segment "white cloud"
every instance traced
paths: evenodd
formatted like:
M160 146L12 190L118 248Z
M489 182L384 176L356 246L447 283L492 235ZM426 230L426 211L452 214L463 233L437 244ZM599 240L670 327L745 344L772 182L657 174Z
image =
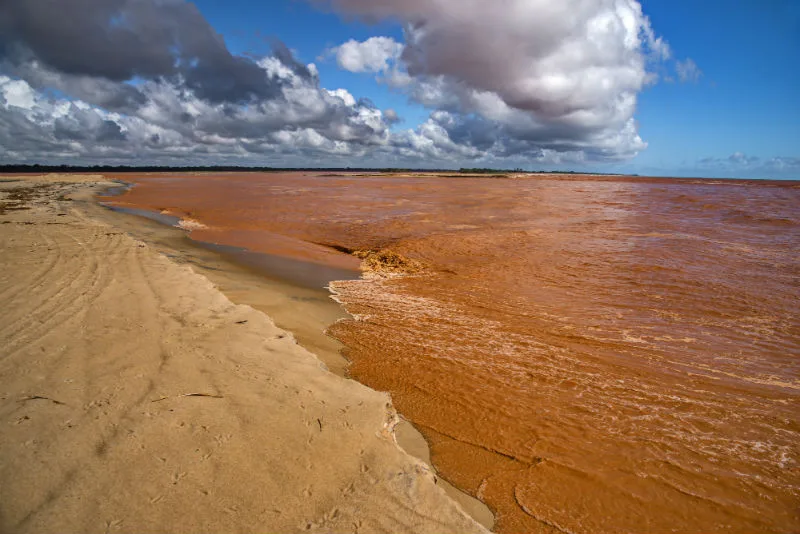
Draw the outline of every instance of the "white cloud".
M702 75L702 72L697 65L690 57L683 61L677 61L675 66L678 77L681 82L688 83L686 82L696 83Z
M389 63L395 61L400 55L403 49L403 45L388 37L372 37L363 42L351 40L331 50L331 53L335 54L337 62L340 68L356 73L369 72L380 72L389 68Z
M739 150L726 157L706 157L699 160L689 170L694 169L703 174L721 177L757 178L794 179L800 179L800 157L785 156L765 158L748 155Z
M737 151L728 157L728 161L737 164L743 165L747 165L758 161L760 159L757 157L750 157L742 152Z
M5 106L13 106L30 111L35 105L35 95L32 89L26 82L19 80L13 80L6 76L0 76L0 92L5 102Z
M340 98L348 107L352 107L356 105L356 100L347 90L343 89L336 89L338 90L328 91L329 95Z
M238 106L202 100L181 85L164 81L143 83L137 88L145 98L145 104L130 113L111 112L81 100L48 97L25 81L0 76L0 146L5 147L7 159L19 161L49 161L60 158L88 162L94 158L121 163L141 163L141 157L150 162L169 162L174 159L212 164L228 157L258 158L268 154L294 154L363 155L369 147L389 146L389 122L397 119L394 112L388 120L380 109L359 102L345 89L330 91L319 87L289 69L284 69L270 61L262 61L262 67L282 79L282 95L274 100Z
M668 44L654 31L637 0L327 0L337 9L369 20L391 19L404 24L404 42L380 35L361 42L351 40L329 51L343 70L368 73L429 109L430 118L414 129L393 133L389 127L400 120L394 110L383 111L348 90L323 88L316 65L300 63L286 46L276 43L273 55L258 59L233 54L191 3L156 0L121 0L112 6L104 0L60 0L76 20L52 33L56 12L28 7L47 0L13 0L0 7L0 29L9 45L0 49L0 93L0 144L10 159L48 161L56 157L146 162L214 163L232 161L276 164L291 158L304 165L316 157L368 159L379 164L394 161L454 165L477 161L516 166L530 162L592 162L630 158L646 147L633 120L639 92L655 80L653 65L672 57ZM120 13L126 32L110 22L108 13ZM25 26L8 23L21 13L32 16Z
M460 125L471 122L471 128L482 127L495 137L490 145L496 153L507 152L536 154L547 151L583 154L586 159L619 159L631 157L647 146L638 135L633 118L639 92L658 77L647 68L651 63L664 61L672 55L668 44L655 33L638 0L508 0L502 3L471 0L334 0L327 2L340 11L370 19L398 19L405 24L406 46L385 37L373 38L361 43L350 41L336 49L339 65L353 72L380 72L379 80L408 93L412 99L433 110L443 110L465 116ZM473 114L485 121L471 121Z

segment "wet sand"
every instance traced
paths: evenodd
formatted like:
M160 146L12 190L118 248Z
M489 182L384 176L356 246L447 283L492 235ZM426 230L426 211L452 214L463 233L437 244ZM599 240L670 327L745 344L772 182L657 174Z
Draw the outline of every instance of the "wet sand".
M800 247L800 189L796 183L549 176L526 178L448 178L436 176L324 176L297 174L133 177L138 185L116 203L171 214L192 222L193 237L347 269L353 252L382 251L410 261L387 266L382 275L334 284L334 291L354 319L337 322L330 331L344 342L352 376L374 388L391 392L395 403L431 443L433 463L443 477L484 500L496 514L499 532L642 532L663 531L788 532L800 529L799 412L800 371L799 266L795 253ZM390 276L392 269L414 271L411 276Z
M91 190L85 183L99 180L72 176L41 181L0 179L0 291L4 304L0 312L0 515L0 531L7 532L486 532L446 496L429 468L397 447L393 432L398 419L387 396L326 371L324 364L263 313L249 306L234 304L197 271L218 269L193 253L168 256L91 215ZM177 263L192 258L205 267ZM277 298L266 306L287 306ZM303 298L293 302L302 310Z

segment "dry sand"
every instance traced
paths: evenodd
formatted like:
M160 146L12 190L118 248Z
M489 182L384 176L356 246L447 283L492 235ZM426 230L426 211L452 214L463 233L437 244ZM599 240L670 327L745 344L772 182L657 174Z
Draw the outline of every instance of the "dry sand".
M445 495L427 464L401 451L392 432L398 419L388 396L326 371L323 364L264 314L246 305L234 305L206 278L80 210L69 198L88 195L98 178L52 176L45 179L0 179L0 483L0 532L8 532L396 532L465 533L486 531Z

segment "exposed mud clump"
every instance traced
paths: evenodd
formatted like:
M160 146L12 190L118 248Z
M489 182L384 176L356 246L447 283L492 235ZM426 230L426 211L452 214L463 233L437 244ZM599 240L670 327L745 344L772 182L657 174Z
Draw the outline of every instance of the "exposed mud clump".
M31 209L30 203L38 200L53 187L49 185L44 185L25 187L17 187L7 192L0 197L0 215L6 214L6 212L15 211L27 210Z
M405 257L389 249L376 250L358 250L353 252L353 255L363 260L361 266L362 271L368 274L385 277L395 276L421 273L424 269L424 265L419 261Z

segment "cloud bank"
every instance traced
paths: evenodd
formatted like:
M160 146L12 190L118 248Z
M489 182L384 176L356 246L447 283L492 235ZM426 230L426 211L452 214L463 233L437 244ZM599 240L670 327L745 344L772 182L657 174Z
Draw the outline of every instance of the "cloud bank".
M193 4L178 0L7 0L0 5L0 143L5 148L4 159L9 162L39 161L191 164L291 162L298 164L310 157L358 156L389 143L389 126L397 116L387 118L367 100L358 100L345 90L326 90L320 84L315 66L299 63L282 43L275 43L270 57L254 58L233 54Z
M456 143L501 157L517 154L532 158L551 152L570 158L593 160L630 158L647 146L638 135L634 117L638 93L656 78L647 68L671 57L668 44L655 33L636 0L508 0L501 3L478 0L333 0L324 3L338 11L370 20L395 19L405 23L405 44L401 51L382 42L378 51L374 39L358 44L351 42L337 49L339 56L356 49L371 57L383 54L382 60L370 63L386 83L408 92L412 99L426 106L452 114L452 120L438 123ZM363 72L367 63L357 62L355 72ZM386 51L396 52L386 59ZM346 69L349 63L338 61Z
M512 165L615 161L631 158L647 146L638 134L634 117L638 93L655 80L650 67L670 58L670 47L656 35L637 0L506 0L500 3L477 0L346 0L315 1L344 14L372 21L390 19L404 24L404 43L384 36L345 43L330 51L341 69L359 73L376 73L380 80L431 110L428 120L414 129L392 130L401 119L394 110L381 110L343 89L324 89L314 64L303 64L279 41L267 57L236 56L193 4L184 0L4 0L0 7L0 137L6 161L20 162L133 163L349 164Z
M738 150L727 157L705 157L696 162L695 169L702 172L711 172L717 176L723 177L728 176L735 177L758 178L800 179L800 157L779 157L763 158L748 155Z

